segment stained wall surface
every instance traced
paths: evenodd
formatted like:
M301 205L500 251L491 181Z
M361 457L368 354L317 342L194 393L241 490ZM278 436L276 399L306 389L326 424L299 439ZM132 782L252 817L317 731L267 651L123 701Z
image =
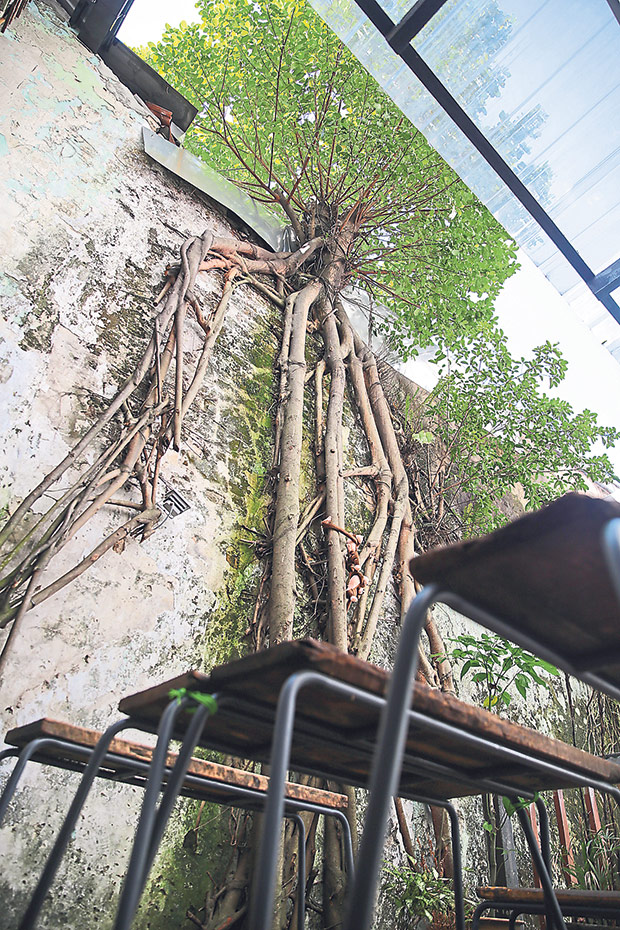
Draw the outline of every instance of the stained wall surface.
M123 381L150 336L155 297L184 240L209 228L220 235L237 235L215 208L143 155L141 127L153 124L148 112L76 38L52 5L33 2L0 42L0 428L4 439L0 453L0 503L5 515L60 460ZM228 597L235 532L261 455L262 435L270 436L268 409L277 330L268 307L242 287L235 294L213 361L211 374L192 415L182 450L165 457L162 478L185 496L191 506L184 514L166 521L145 544L130 540L121 554L110 551L81 578L25 616L4 654L0 684L0 733L45 715L99 728L114 720L119 697L191 667L206 667L242 649L246 620L230 620L223 636L216 598ZM83 815L65 869L55 885L42 927L109 926L135 820L136 789L105 784ZM3 864L0 883L4 927L10 930L62 816L74 775L31 767L9 814L9 826L2 833ZM109 508L84 528L52 563L45 580L49 582L75 564L127 516L117 508ZM197 289L204 308L214 304L219 283L204 276ZM196 357L200 334L189 332L186 345L187 365ZM123 489L139 501L137 487ZM9 767L0 767L2 781Z

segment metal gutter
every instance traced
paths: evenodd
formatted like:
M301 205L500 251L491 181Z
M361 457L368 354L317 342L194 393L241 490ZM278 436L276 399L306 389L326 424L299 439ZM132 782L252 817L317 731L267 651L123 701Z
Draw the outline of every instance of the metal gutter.
M177 138L187 129L197 114L197 108L192 104L125 44L115 37L134 0L57 0L58 4L69 14L69 25L75 30L80 41L91 51L98 55L126 87L143 101L152 103L172 113Z
M201 160L184 149L178 147L146 127L143 127L143 143L146 154L162 166L224 206L237 218L243 222L276 252L289 251L295 247L296 241L291 227L272 213Z
M114 39L109 46L100 49L98 53L105 63L128 89L146 102L152 103L172 113L174 124L183 132L188 128L198 112L197 108L178 92L153 69L120 40Z

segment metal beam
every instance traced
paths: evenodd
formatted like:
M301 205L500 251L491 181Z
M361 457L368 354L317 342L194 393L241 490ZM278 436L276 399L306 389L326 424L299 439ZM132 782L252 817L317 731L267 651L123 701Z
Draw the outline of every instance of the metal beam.
M418 0L415 4L386 36L387 42L399 55L405 47L422 29L441 7L445 4L446 0Z
M410 69L418 78L502 180L563 254L586 283L594 278L594 273L563 233L486 137L478 128L423 59L411 46L406 46L401 56Z
M618 259L594 277L590 285L591 289L597 296L602 293L608 293L620 285L620 259Z
M612 316L620 323L620 307L618 304L610 295L603 292L595 295Z
M614 16L620 25L620 0L606 0Z
M198 112L196 107L177 91L157 72L121 41L114 38L110 44L105 44L99 51L101 58L129 90L146 102L152 103L172 112L174 124L183 131L187 130Z
M77 29L79 39L92 51L96 53L110 44L132 5L133 0L79 0L70 19L70 25Z
M368 18L384 37L395 28L395 24L385 12L379 3L374 0L356 0L357 5L359 6Z
M439 0L420 0L405 16L398 25L394 24L383 8L374 0L354 0L424 86L492 168L552 241L582 279L616 320L620 323L620 307L609 295L610 286L595 291L593 286L599 278L593 271L552 219L498 152L471 119L437 76L410 44L399 41L406 33L399 30L403 23L418 7L427 6L428 11L434 5L440 6ZM618 262L609 267L615 269Z

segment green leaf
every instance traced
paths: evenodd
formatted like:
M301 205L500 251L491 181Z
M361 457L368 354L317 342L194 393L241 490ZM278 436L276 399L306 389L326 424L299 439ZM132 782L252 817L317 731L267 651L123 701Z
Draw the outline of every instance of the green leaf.
M170 700L176 700L180 703L185 698L196 705L201 705L207 707L211 714L215 714L218 708L217 701L213 695L193 690L189 690L184 687L179 689L172 689L167 693ZM185 712L190 713L195 712L196 707L190 708Z
M544 660L538 659L536 663L538 666L546 671L551 675L559 677L560 673L556 666Z
M424 430L416 433L413 433L411 438L422 444L431 444L435 438L431 432Z
M515 685L517 689L523 698L526 698L527 694L528 686L527 680L524 676L518 675L515 679Z
M508 817L512 817L517 811L527 808L533 803L540 798L539 792L536 792L533 800L531 799L518 798L515 804L512 799L505 796L501 798L503 805Z

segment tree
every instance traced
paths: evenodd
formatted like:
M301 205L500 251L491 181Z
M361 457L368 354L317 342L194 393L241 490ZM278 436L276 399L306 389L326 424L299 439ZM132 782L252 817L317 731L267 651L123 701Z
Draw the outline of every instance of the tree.
M530 369L510 359L492 322L492 303L506 277L516 269L514 244L316 16L305 5L287 0L254 3L202 1L202 23L168 31L147 53L150 62L200 109L185 145L258 199L285 211L301 245L313 254L297 275L297 291L288 294L280 365L281 387L274 462L277 468L271 561L263 577L272 577L269 598L258 612L256 643L260 648L268 626L270 643L291 637L295 604L295 550L312 574L301 540L321 506L327 514L328 639L344 650L351 648L364 658L369 653L394 565L404 606L414 590L406 566L413 549L414 532L410 484L376 360L351 327L338 296L351 283L380 298L387 311L381 327L402 358L431 343L456 356L459 374L442 379L426 411L441 444L442 501L453 469L469 499L469 526L483 513L488 516L517 473L531 475L528 491L535 487L535 467L546 468L544 452L516 466L523 456L517 437L533 409L532 386L546 370L541 358ZM376 506L374 520L360 549L354 532L345 536L342 446L342 412L347 378L368 443ZM317 494L300 519L299 489L306 351L306 323L310 317L319 328L325 352L314 372L316 416ZM485 439L488 428L504 431L505 468L492 464L499 447ZM513 393L502 397L492 386L492 363L501 356L501 386L513 385ZM323 422L323 371L330 373L329 401ZM329 926L338 921L338 910L326 908L324 920ZM486 341L484 376L475 352ZM513 410L517 392L520 423L502 416ZM358 572L354 598L348 589L354 565ZM484 387L485 410L477 410L476 394ZM327 874L325 896L329 904L334 880ZM472 350L479 374L468 372ZM427 678L437 681L428 662L423 667ZM344 537L349 550L346 563L340 546ZM475 457L477 480L470 479ZM441 525L439 510L430 518Z
M516 491L522 492L526 509L537 509L569 490L588 491L588 480L603 483L614 480L613 468L603 449L612 447L620 435L618 429L598 425L596 414L587 409L576 414L569 403L545 393L543 387L556 388L565 376L567 365L557 346L548 342L533 349L531 357L513 358L509 352L504 334L492 325L470 337L453 350L447 349L436 356L441 376L431 393L404 406L403 429L408 430L410 449L409 468L417 474L419 492L415 511L420 532L428 534L427 546L445 542L453 535L482 535L507 521L507 501Z
M306 317L313 314L322 327L328 368L332 374L332 402L327 415L326 449L336 448L344 385L343 339L353 339L336 299L346 285L357 283L380 295L390 310L382 325L403 357L434 339L457 346L467 332L491 319L493 300L506 277L515 269L514 248L498 225L402 115L316 15L303 4L284 0L251 4L238 1L199 4L203 22L167 32L159 44L150 46L149 61L198 106L200 112L188 136L187 145L258 199L283 209L312 261L303 264L310 277L289 306L292 315L286 412L283 418L281 477L277 495L273 547L274 581L270 597L270 635L272 643L291 636L294 599L294 550L299 514L299 475ZM328 530L328 554L332 578L329 640L347 648L340 545L336 530ZM341 456L336 450L333 464L326 458L326 511L342 527ZM396 548L398 533L395 529L392 548Z
M505 232L455 175L308 5L290 0L249 4L243 0L230 3L201 1L202 22L168 31L157 45L149 44L149 62L200 108L184 144L258 199L285 210L302 243L317 233L351 237L346 249L346 280L377 292L392 312L387 324L402 349L409 335L411 348L426 345L440 334L452 342L479 321L491 319L494 299L506 278L515 270L515 249Z
M255 544L263 565L250 631L255 649L292 637L298 580L303 577L320 631L337 647L367 659L392 581L403 614L414 592L408 569L416 534L413 516L424 483L405 467L406 449L375 355L353 328L339 297L351 283L381 298L385 311L381 326L392 347L404 358L429 343L454 354L462 370L476 341L494 332L493 301L505 280L516 268L514 243L310 9L296 0L201 0L202 23L169 31L147 52L151 62L200 108L186 145L257 198L285 212L298 238L294 250L276 255L251 243L204 234L184 244L179 267L170 269L150 342L126 384L64 461L20 504L0 537L7 545L3 619L7 624L83 570L116 542L113 534L72 572L35 594L35 587L47 562L77 529L132 479L142 500L129 502L145 535L155 529L158 468L167 449L183 442L183 421L204 379L233 288L254 287L282 310L282 344L276 367L273 459L266 486L274 494L265 536ZM191 919L210 930L242 920L252 853L238 846L228 882L211 895L204 914ZM438 407L427 417L437 429L445 464L465 433L454 410L460 389L449 378L434 395ZM323 919L325 927L339 924L343 885L335 826L329 822L324 860ZM312 389L315 485L302 509L301 480L305 395ZM366 445L363 461L344 471L343 416L348 390ZM367 526L347 526L345 505L351 480L363 481L374 506ZM204 332L204 350L194 371L185 370L183 352L184 324L191 312ZM195 296L198 273L222 274L222 299L205 315ZM450 670L421 655L421 675L433 685L452 688ZM69 471L72 488L33 521L33 510ZM433 654L446 652L431 616L426 625ZM489 423L461 416L471 435ZM497 421L501 421L502 398L496 395ZM355 822L354 794L350 791L350 817ZM278 923L288 922L284 901ZM489 360L485 390L493 383ZM468 396L475 399L475 377Z

